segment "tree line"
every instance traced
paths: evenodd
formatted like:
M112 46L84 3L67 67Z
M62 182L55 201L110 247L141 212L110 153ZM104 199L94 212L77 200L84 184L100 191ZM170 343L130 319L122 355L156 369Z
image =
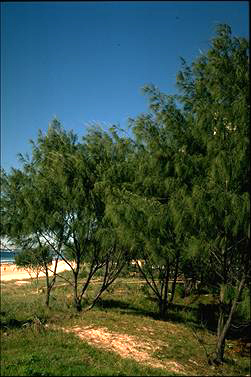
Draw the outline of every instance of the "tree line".
M249 44L245 38L233 37L229 25L218 25L215 36L207 53L200 55L190 66L183 58L181 68L177 75L178 95L166 95L153 85L147 85L142 89L149 99L149 112L128 121L132 137L115 125L108 132L97 126L90 127L81 142L73 131L66 132L58 119L53 119L45 135L40 130L36 142L32 141L32 156L19 155L22 165L21 169L12 168L9 174L1 169L1 234L23 249L17 259L18 265L41 266L46 274L46 305L49 306L50 292L56 280L58 259L63 259L69 266L72 273L71 283L74 306L78 311L91 309L131 260L145 260L143 265L137 263L138 269L158 303L160 315L165 318L173 301L178 277L182 276L199 282L200 290L204 287L214 288L218 298L218 314L217 343L212 361L217 364L223 361L226 335L237 307L248 293L250 275L249 242L250 238L249 205L250 169L249 144ZM103 282L87 306L85 297L92 280L99 273ZM88 266L85 280L79 278L82 265ZM55 259L53 275L49 276L52 258Z

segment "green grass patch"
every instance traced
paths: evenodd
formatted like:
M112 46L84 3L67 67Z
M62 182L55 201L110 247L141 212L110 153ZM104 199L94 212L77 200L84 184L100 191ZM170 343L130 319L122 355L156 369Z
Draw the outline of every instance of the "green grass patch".
M199 297L193 296L182 299L178 294L175 298L174 305L170 307L168 317L165 321L158 318L156 301L152 300L145 294L144 281L137 278L131 279L121 278L104 294L96 307L90 311L77 313L72 306L72 288L62 279L58 279L55 287L52 291L51 308L47 309L44 305L44 293L33 284L16 285L15 282L4 282L1 288L1 376L8 376L79 376L115 375L134 376L175 375L171 369L155 368L143 363L138 362L131 358L124 358L115 352L100 348L89 344L72 333L68 333L58 330L53 330L53 326L68 328L75 326L83 327L104 328L113 333L125 334L142 342L156 344L150 355L153 359L162 363L176 362L184 368L184 374L177 372L176 375L221 375L240 376L250 374L250 361L248 356L242 356L235 351L236 347L235 341L227 340L225 356L226 361L221 367L217 368L208 365L202 344L197 340L200 339L209 351L213 350L216 338L213 332L200 326L199 310L207 305L213 305L213 296L208 295ZM97 283L92 285L89 294L91 298L97 288ZM44 279L39 279L39 288L44 287L45 283ZM36 328L37 319L42 326Z
M130 375L135 375L139 376L144 375L169 375L161 369L155 369L143 366L133 360L123 359L115 353L101 350L82 341L72 334L66 334L62 332L48 330L43 333L37 334L28 329L15 329L7 336L3 336L2 349L1 376L69 376Z

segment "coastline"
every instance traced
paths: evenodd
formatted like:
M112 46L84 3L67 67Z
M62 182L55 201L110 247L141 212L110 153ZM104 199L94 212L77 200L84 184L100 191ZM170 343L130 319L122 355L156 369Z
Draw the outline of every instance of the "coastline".
M35 278L35 273L31 272L31 276L25 269L22 268L18 268L15 263L1 263L0 280L1 281L19 280ZM62 272L66 270L70 270L70 266L68 265L63 261L58 261L57 270L58 273ZM45 273L41 272L40 272L38 276L41 277L45 277ZM55 261L53 261L51 266L49 267L53 270L55 265ZM49 276L53 276L53 272L49 271Z

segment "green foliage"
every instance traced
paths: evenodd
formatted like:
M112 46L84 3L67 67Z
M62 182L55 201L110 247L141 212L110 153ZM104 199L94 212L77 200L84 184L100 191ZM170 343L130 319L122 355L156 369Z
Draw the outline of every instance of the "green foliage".
M94 301L108 288L131 259L144 259L144 265L139 269L163 312L167 309L170 278L180 275L200 282L201 288L213 289L228 310L222 318L227 318L233 303L235 310L235 298L240 282L245 286L250 277L249 245L250 241L250 200L248 191L250 184L249 129L250 119L249 84L249 42L245 39L232 36L231 28L227 25L218 25L209 50L189 65L182 59L180 71L177 75L178 96L163 94L155 85L146 85L143 89L149 100L149 112L138 116L128 122L134 137L130 138L119 127L113 126L107 133L97 126L90 128L81 143L72 131L66 132L57 119L53 120L44 136L40 130L36 143L32 141L32 158L20 156L23 168L12 170L10 174L1 171L1 223L0 234L26 250L32 250L29 263L36 263L37 249L47 247L58 256L75 263L72 273L75 304L80 309L82 299L92 278L99 275L102 279L101 288ZM80 276L85 280L79 289L78 280ZM88 270L80 272L84 264L88 264ZM246 299L242 298L244 314ZM25 258L17 263L26 263Z
M222 301L226 304L227 304L231 303L234 299L237 293L236 291L237 291L235 287L231 285L227 284L221 284L220 289L223 294Z
M72 131L66 132L55 118L44 136L40 130L36 143L32 140L32 158L29 160L20 155L24 167L20 170L12 172L8 175L3 175L3 222L2 233L24 249L32 250L35 260L37 260L36 247L43 248L50 248L53 253L67 262L75 262L75 267L71 269L74 289L74 298L77 308L81 309L81 301L90 280L100 268L107 266L102 291L114 280L125 263L125 251L116 239L116 235L109 222L105 217L105 199L98 186L102 179L111 178L108 173L114 157L113 144L107 134L94 130L90 130L83 143L77 143L77 137ZM79 287L78 282L80 267L83 263L88 263L91 267L86 278L86 283ZM122 159L125 153L118 148L117 156Z
M239 310L238 310L241 315L245 320L249 321L251 317L250 297L250 289L246 288L244 288L242 293Z
M176 289L177 294L182 298L186 297L185 296L185 289L184 284L179 284Z
M44 247L36 247L38 248L29 249L25 249L15 255L15 262L18 267L22 267L26 268L30 267L33 268L40 267L44 267L46 263L47 265L52 263L52 255L48 248Z

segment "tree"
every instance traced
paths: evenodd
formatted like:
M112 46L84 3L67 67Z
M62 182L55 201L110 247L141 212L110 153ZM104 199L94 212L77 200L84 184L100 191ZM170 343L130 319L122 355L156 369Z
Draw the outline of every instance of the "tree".
M168 305L169 282L172 276L174 280L171 292L171 301L173 300L182 249L182 237L175 233L174 226L169 206L169 199L172 192L181 181L174 177L174 151L178 152L178 145L172 142L175 138L176 127L184 128L184 120L182 115L175 104L175 97L162 95L154 86L148 86L143 89L149 96L151 113L140 115L136 120L131 119L130 123L135 139L124 139L124 145L130 145L130 152L127 157L123 178L117 184L113 183L108 197L107 214L111 220L121 240L130 250L134 259L144 258L144 269L138 263L138 268L157 299L161 316L166 316Z
M23 250L17 257L16 261L17 265L26 268L28 271L33 270L38 278L39 271L43 270L46 276L46 297L45 304L49 307L50 294L51 290L55 283L57 274L56 274L58 259L56 256L52 279L48 276L51 262L54 255L46 245L42 242L41 235L45 231L44 224L41 217L41 203L39 199L41 185L36 186L30 169L26 165L23 171L14 168L8 176L2 169L1 176L1 236L5 236L12 243L19 247Z
M15 258L15 262L18 268L22 268L26 270L29 274L32 279L32 273L34 273L36 278L37 286L37 291L38 289L38 278L39 274L41 271L41 267L40 263L36 259L33 252L29 250L25 250L18 253L18 254Z
M37 143L32 142L32 161L21 156L24 166L22 171L13 171L10 175L5 177L5 191L3 196L4 220L2 233L19 243L26 246L35 240L40 246L49 248L59 258L63 259L70 267L73 279L69 282L73 289L73 303L77 310L81 310L83 298L91 281L98 270L105 269L102 286L100 287L101 293L115 280L124 263L116 240L112 240L109 246L104 247L104 230L110 227L104 219L104 203L101 194L93 189L98 176L98 169L103 163L101 155L100 163L96 166L90 145L77 143L77 137L73 133L64 131L58 121L54 120L50 126L46 135L39 132ZM85 262L89 267L87 279L80 285L79 278L81 267ZM100 296L98 292L94 301L96 302Z
M177 84L181 94L175 97L162 94L153 86L144 87L150 98L150 113L142 115L131 122L135 139L134 160L130 159L131 166L130 171L136 171L131 179L124 181L117 190L113 188L108 209L111 220L124 240L132 249L139 250L146 259L163 261L164 256L166 267L161 277L168 281L168 273L173 256L179 250L183 258L199 267L213 268L215 273L215 285L218 289L219 309L216 350L212 362L219 363L223 361L225 338L243 290L250 277L250 265L248 254L250 236L248 188L250 184L249 137L249 59L248 42L243 38L232 38L230 26L219 24L212 46L206 54L200 57L190 66L182 59L182 69L177 76ZM161 290L154 289L154 283L147 279L158 297ZM208 275L204 276L204 282L209 284ZM176 106L175 100L180 101L180 107ZM163 288L165 305L166 288Z
M142 176L138 173L136 180L142 180L141 184L138 183L137 187L143 187L143 194L146 200L148 198L157 202L161 208L156 215L159 221L158 230L158 234L155 234L156 239L152 238L153 248L160 240L165 250L160 253L156 248L155 252L157 258L166 259L161 269L166 272L160 274L159 279L165 287L163 303L164 307L163 316L169 304L173 302L175 291L177 278L180 272L180 264L186 254L184 248L184 233L180 232L179 225L176 221L172 206L172 199L174 195L181 195L187 187L191 187L194 170L192 161L186 161L186 167L184 163L185 146L190 137L187 125L187 119L177 104L177 96L173 96L162 93L154 85L148 85L143 88L143 92L148 95L150 106L150 114L140 116L135 120L131 120L131 126L137 141L140 145L140 150L143 151L142 166ZM170 300L168 300L168 284L169 276L173 277L173 281ZM148 212L148 219L151 219L152 212ZM155 270L161 264L155 263ZM153 234L150 230L151 238Z
M234 313L240 299L242 290L250 277L250 265L248 253L250 234L249 211L249 197L248 192L250 172L249 149L249 63L248 42L243 38L232 37L230 27L226 25L219 25L211 47L206 55L200 57L189 67L183 60L183 68L177 78L177 83L182 93L180 99L184 107L184 114L190 122L189 127L191 135L190 143L186 143L186 152L184 158L184 165L190 158L195 166L203 166L193 180L191 187L186 189L181 196L174 196L172 202L173 211L176 215L177 224L181 223L180 230L186 232L187 247L195 254L201 254L217 274L216 284L219 292L219 312L217 334L217 343L213 362L219 363L223 362L225 339ZM189 229L183 226L188 223L190 224Z
M37 282L37 290L38 288L38 277L41 271L46 275L46 296L45 303L47 307L49 307L50 293L53 286L55 282L56 276L56 272L55 274L56 266L55 268L52 280L49 279L49 267L52 263L53 256L48 248L40 246L40 247L29 249L24 249L15 256L15 262L17 266L25 269L30 275L32 278L31 271L35 274ZM56 262L57 265L57 259Z
M124 181L127 170L126 168L128 159L128 151L130 151L130 143L123 138L119 137L115 127L112 127L108 133L104 131L97 125L90 128L87 134L84 138L85 145L89 163L92 167L91 170L95 172L95 182L93 191L102 204L102 210L99 214L95 236L95 243L97 243L100 251L100 256L103 262L103 279L94 299L88 309L92 308L105 290L113 283L127 263L130 258L129 251L126 245L120 239L109 217L106 212L109 202L110 188Z

